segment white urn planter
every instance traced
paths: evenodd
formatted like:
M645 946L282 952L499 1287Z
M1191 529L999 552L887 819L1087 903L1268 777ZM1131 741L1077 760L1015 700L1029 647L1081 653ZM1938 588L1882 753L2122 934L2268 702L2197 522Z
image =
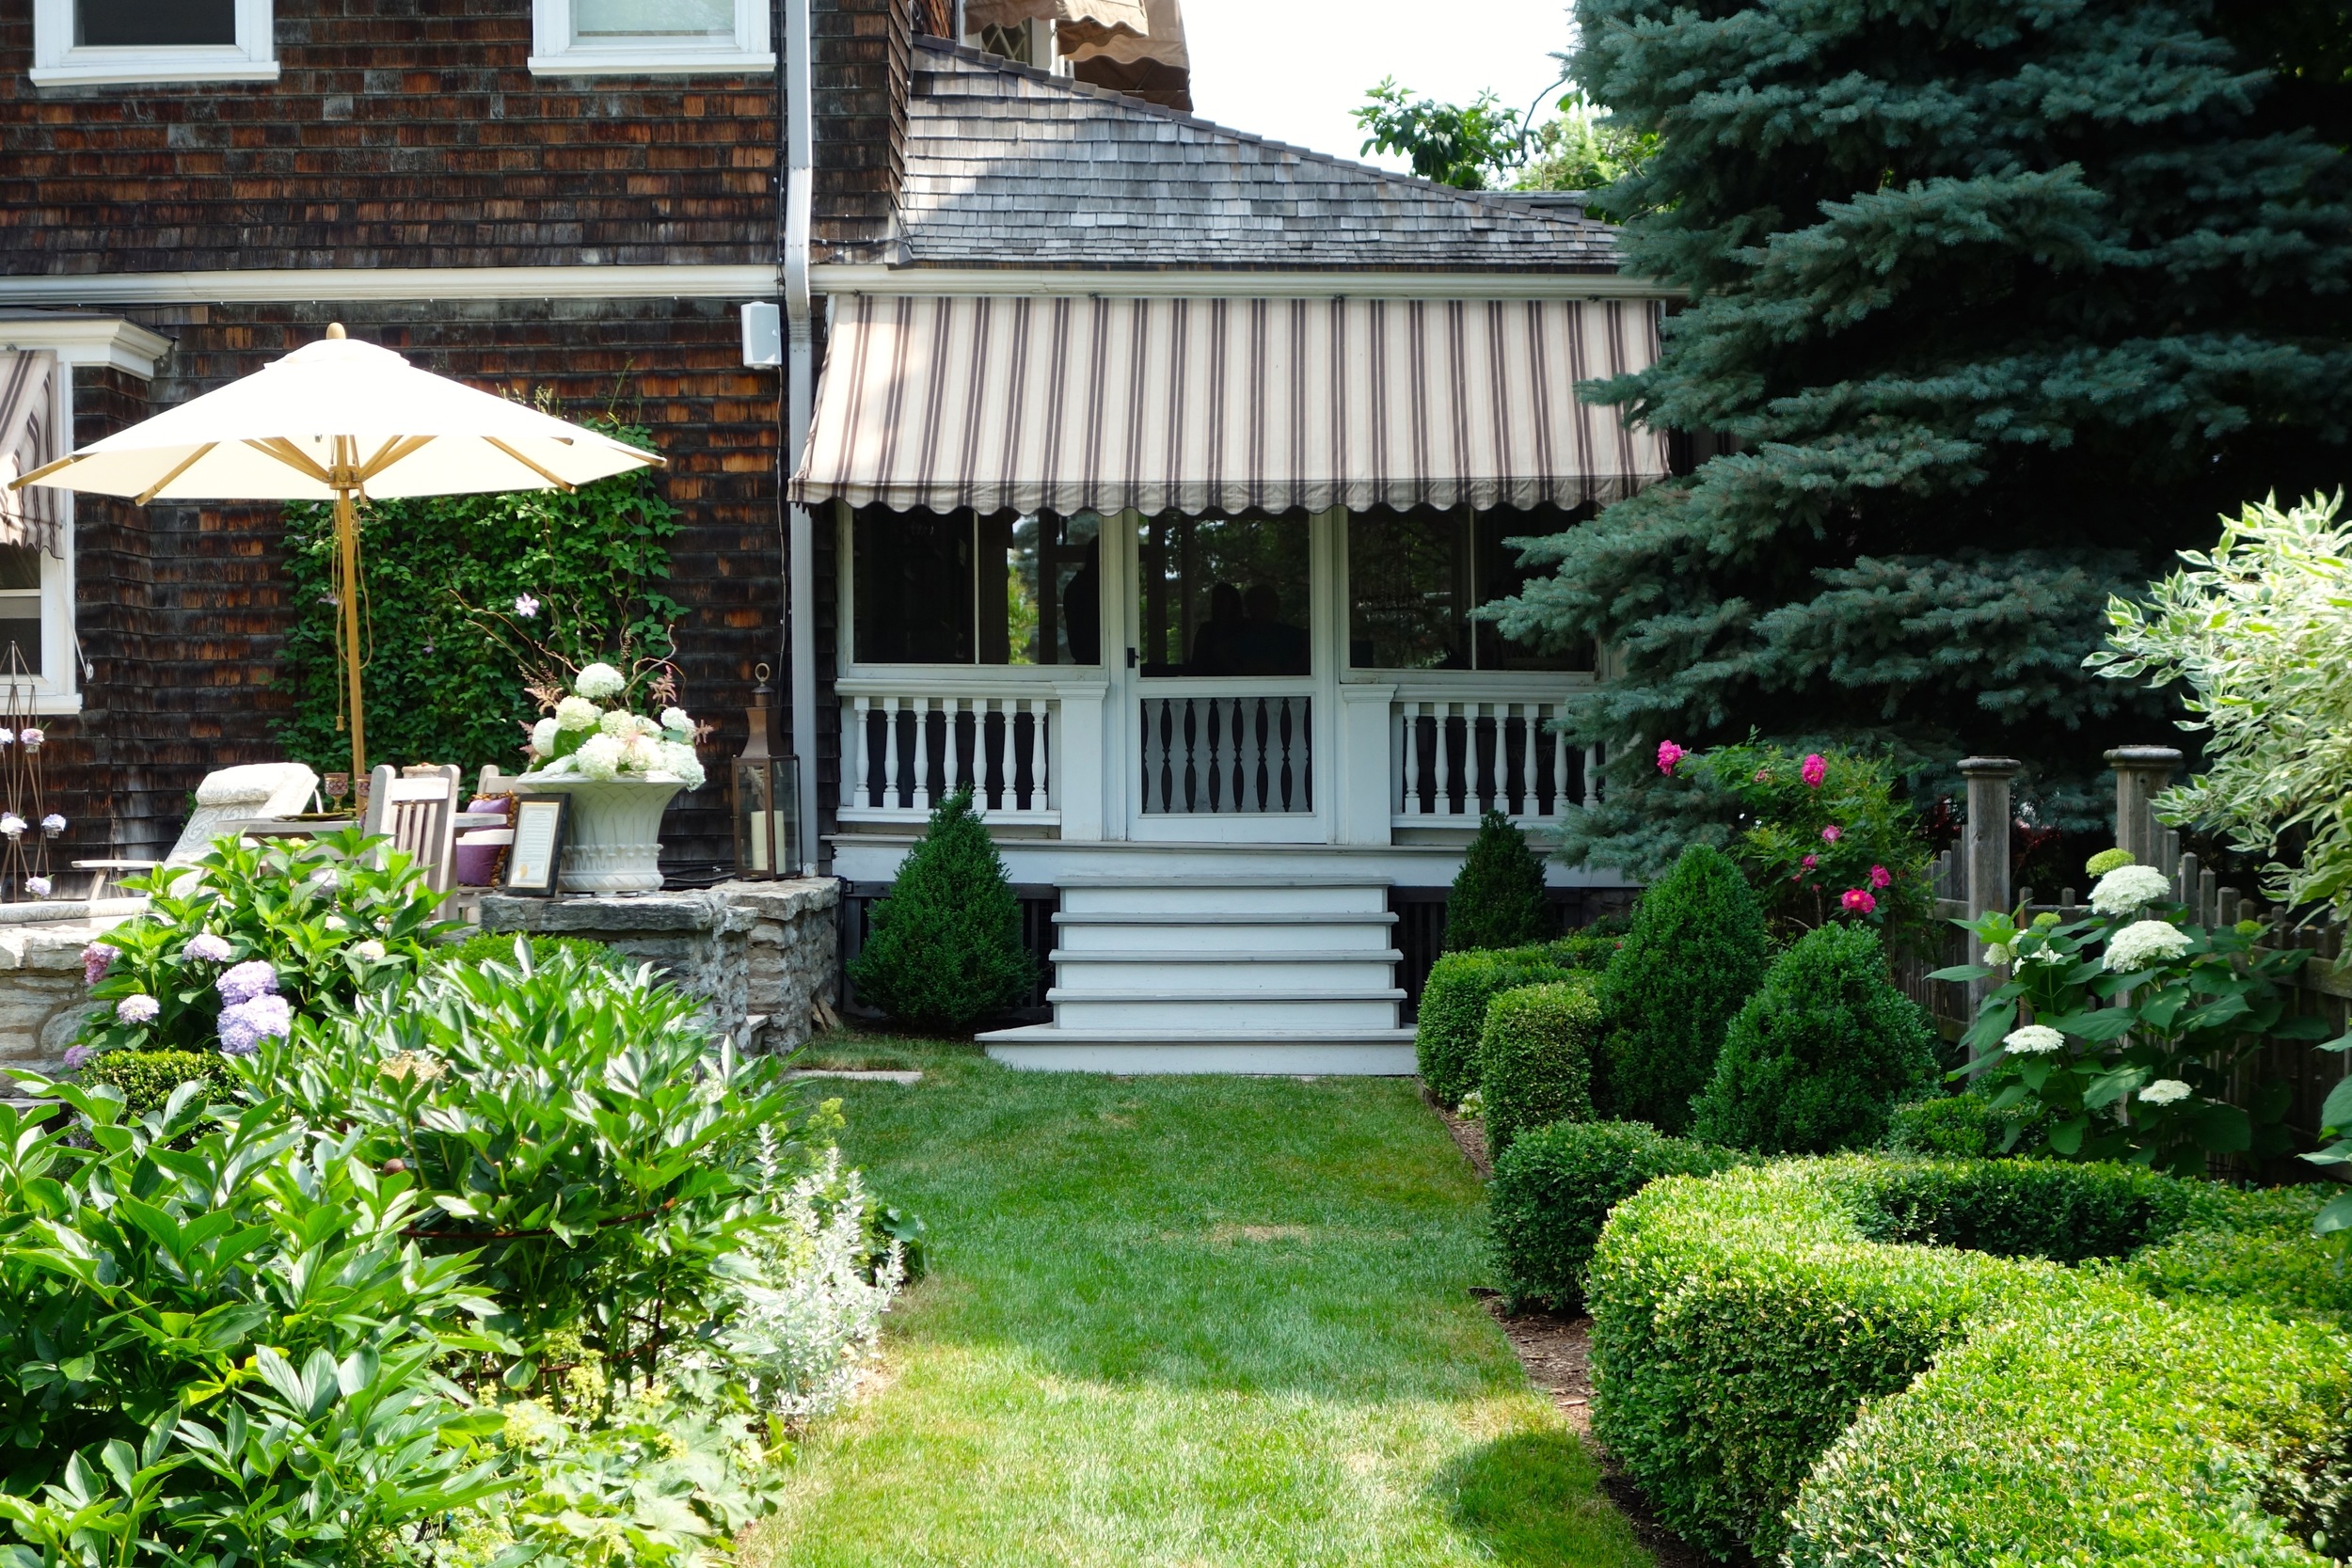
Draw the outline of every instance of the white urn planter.
M681 780L666 778L625 778L592 780L574 775L521 774L516 785L534 793L567 795L571 802L564 825L558 882L561 891L603 894L659 891L663 881L659 866L660 821L670 800L684 787Z

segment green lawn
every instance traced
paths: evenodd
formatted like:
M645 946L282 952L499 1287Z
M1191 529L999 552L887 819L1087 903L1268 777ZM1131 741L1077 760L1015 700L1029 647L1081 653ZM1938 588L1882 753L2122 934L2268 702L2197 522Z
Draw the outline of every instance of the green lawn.
M830 1051L834 1065L922 1067L920 1085L843 1084L847 1151L882 1195L922 1214L933 1232L932 1275L893 1314L885 1383L809 1437L797 1460L790 1501L747 1543L746 1568L842 1565L1575 1564L1601 1568L1649 1561L1597 1488L1594 1463L1522 1374L1502 1336L1466 1290L1482 1279L1482 1196L1473 1176L1407 1082L1115 1078L1009 1072L972 1050L869 1039Z

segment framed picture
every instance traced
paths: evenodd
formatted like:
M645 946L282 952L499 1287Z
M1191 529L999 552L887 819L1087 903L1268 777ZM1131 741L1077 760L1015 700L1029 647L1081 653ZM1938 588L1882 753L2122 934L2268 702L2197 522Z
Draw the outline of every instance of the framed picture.
M507 893L543 896L551 895L556 890L567 816L567 796L531 797L517 795L515 807L514 839L501 888Z

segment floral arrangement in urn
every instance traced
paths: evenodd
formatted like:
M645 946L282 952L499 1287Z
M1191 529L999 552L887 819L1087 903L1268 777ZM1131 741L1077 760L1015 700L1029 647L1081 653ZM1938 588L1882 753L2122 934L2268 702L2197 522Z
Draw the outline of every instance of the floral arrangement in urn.
M597 661L578 671L569 692L555 699L552 713L536 721L529 739L533 779L574 777L591 781L635 780L678 783L690 790L701 787L707 777L693 748L696 724L681 707L665 705L657 719L635 711L628 705L631 681L612 664ZM672 694L665 669L649 693L659 702Z

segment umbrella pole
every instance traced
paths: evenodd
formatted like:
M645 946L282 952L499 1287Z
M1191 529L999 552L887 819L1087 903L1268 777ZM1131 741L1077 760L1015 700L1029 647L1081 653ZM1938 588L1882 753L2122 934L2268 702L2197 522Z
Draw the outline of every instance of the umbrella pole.
M357 792L365 790L367 779L361 690L358 599L358 545L356 512L350 489L337 488L335 507L342 579L341 607L344 662L350 726L353 788Z

